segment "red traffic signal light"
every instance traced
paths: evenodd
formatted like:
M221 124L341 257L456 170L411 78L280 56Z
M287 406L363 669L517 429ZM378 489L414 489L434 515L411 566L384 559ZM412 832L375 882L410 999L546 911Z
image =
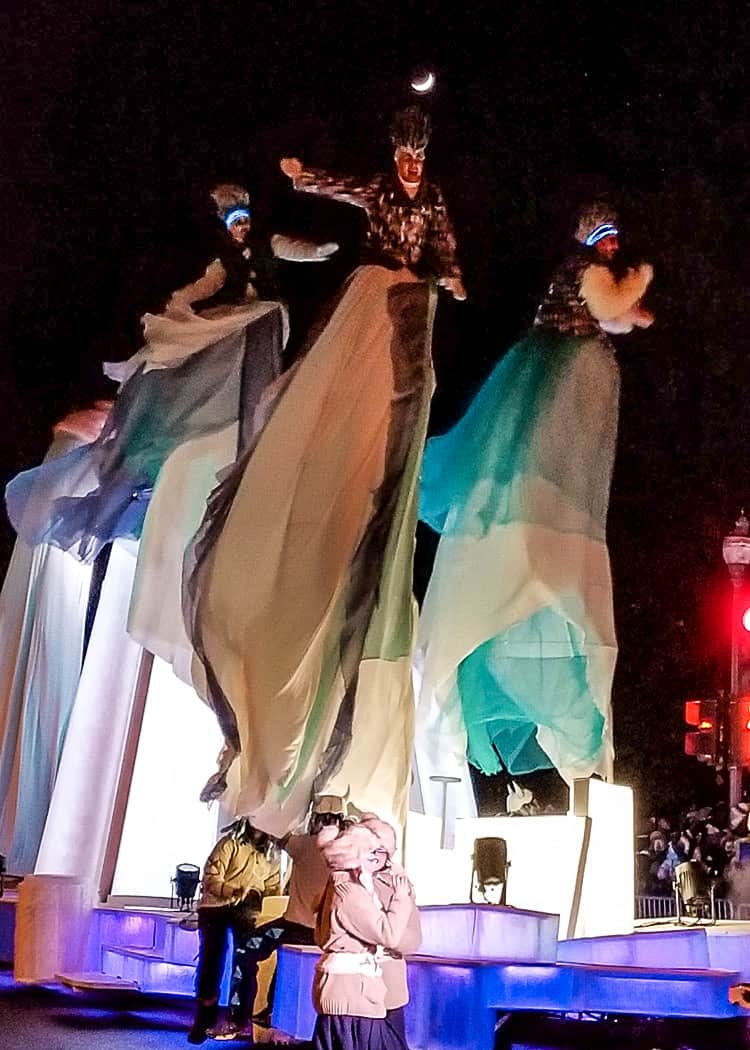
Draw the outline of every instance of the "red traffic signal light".
M718 755L719 736L718 729L718 704L716 699L708 700L694 700L685 702L685 722L696 729L685 733L684 749L686 754L695 757L700 761L712 764L716 763Z

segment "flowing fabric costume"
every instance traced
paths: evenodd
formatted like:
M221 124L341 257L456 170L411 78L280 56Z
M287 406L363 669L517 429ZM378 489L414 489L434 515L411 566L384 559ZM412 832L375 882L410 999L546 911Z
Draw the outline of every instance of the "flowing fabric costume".
M177 674L200 691L202 687L181 617L181 574L184 551L199 523L218 472L233 462L252 432L254 411L263 389L279 375L284 324L279 303L257 302L209 320L182 308L145 318L146 346L116 371L125 382L98 440L78 447L56 441L51 455L41 466L14 479L8 490L9 514L19 536L0 600L0 636L4 640L0 701L0 847L16 872L33 871L70 722L74 718L79 685L92 560L105 543L142 539L131 547L138 558L125 558L124 599L119 630L125 640L125 623L141 645L172 663ZM116 585L109 578L123 569L123 558L118 548L107 565L108 592ZM103 655L95 651L101 633L94 627L86 663L96 665ZM108 718L110 736L118 732Z
M32 548L18 538L15 545L0 596L0 649L2 656L0 691L0 853L6 858L8 870L20 875L33 871L80 676L91 569L46 543ZM79 443L71 435L57 434L48 454L48 460L64 455Z
M211 699L228 743L214 786L221 792L225 774L236 754L234 808L272 833L282 833L300 823L314 790L345 795L401 824L405 816L413 734L411 664L415 618L412 567L417 507L417 481L433 384L430 344L436 297L435 285L419 279L413 269L423 264L434 275L458 273L453 236L439 191L426 183L412 200L395 180L380 176L367 185L306 173L296 187L356 203L368 211L370 260L351 276L335 308L303 356L266 399L267 420L248 455L215 495L192 553L196 564L186 587L193 644L205 665Z
M612 766L610 694L616 656L611 577L605 531L618 416L619 373L611 344L601 326L622 331L631 328L627 314L645 290L651 275L649 266L630 271L621 282L583 250L568 260L555 275L530 332L501 359L463 418L450 432L427 443L420 499L420 517L442 535L422 614L419 643L424 659L424 684L417 714L419 744L451 773L464 756L483 772L519 774L554 766L567 781L597 772L609 778Z
M154 485L164 462L184 441L223 429L238 419L241 408L253 407L260 391L280 372L280 326L278 303L260 302L233 310L218 319L204 319L188 309L144 317L146 348L110 374L126 378L99 439L16 476L6 488L6 503L11 524L29 546L45 542L73 552L82 561L92 561L105 544L116 538L139 538Z

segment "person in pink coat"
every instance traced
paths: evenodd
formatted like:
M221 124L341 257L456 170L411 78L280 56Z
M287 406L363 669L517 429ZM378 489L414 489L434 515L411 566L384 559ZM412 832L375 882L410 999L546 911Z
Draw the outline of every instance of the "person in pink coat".
M317 838L331 875L317 916L316 940L323 953L314 973L313 998L318 1017L313 1037L313 1050L406 1050L404 1035L387 1018L388 989L382 968L386 951L397 952L404 939L413 909L411 888L405 873L393 873L390 891L381 896L375 884L375 876L384 866L384 845L373 829L365 823L340 829L326 828Z

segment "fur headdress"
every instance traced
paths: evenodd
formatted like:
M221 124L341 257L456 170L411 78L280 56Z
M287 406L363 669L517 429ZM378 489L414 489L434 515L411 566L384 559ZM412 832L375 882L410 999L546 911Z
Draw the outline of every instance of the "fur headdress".
M320 815L329 814L334 814L346 817L348 812L347 808L348 796L348 789L345 796L341 796L326 794L319 794L314 797L312 809L312 813Z
M395 113L390 126L390 139L395 148L403 147L416 150L424 150L427 146L431 133L431 121L429 115L416 105L412 105Z
M595 202L583 209L579 217L578 225L575 234L575 239L580 243L591 247L598 241L607 236L617 235L618 231L617 224L617 213L603 201Z
M217 213L221 219L225 220L227 215L238 208L249 209L250 201L248 191L243 187L237 184L226 183L213 186L210 195L215 205Z
M387 851L389 858L395 854L397 846L397 839L395 830L391 825L381 819L374 813L366 812L361 815L359 819L359 826L366 828L372 832L378 840L380 846Z

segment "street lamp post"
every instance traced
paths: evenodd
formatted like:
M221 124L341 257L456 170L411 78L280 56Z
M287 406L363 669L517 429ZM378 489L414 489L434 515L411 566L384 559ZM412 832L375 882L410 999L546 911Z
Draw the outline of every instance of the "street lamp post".
M740 675L740 609L741 592L750 564L750 522L742 509L733 532L724 538L722 551L732 585L732 609L729 726L729 771L730 775L729 790L729 801L731 806L736 806L741 800L742 767L738 762L738 750L735 743L735 702L741 690Z

